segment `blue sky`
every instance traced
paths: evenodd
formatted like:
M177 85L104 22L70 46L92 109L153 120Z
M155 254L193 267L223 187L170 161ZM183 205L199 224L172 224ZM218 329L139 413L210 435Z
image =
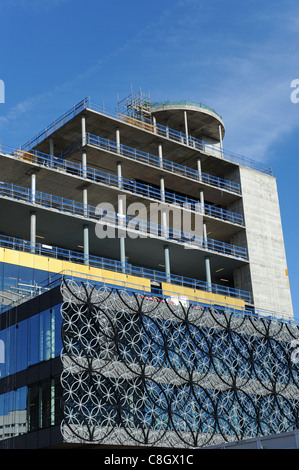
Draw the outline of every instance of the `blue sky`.
M154 0L147 2L138 0L109 0L0 0L0 44L1 58L0 77L5 83L5 103L0 105L0 139L5 145L19 146L86 96L91 96L93 100L114 108L118 98L123 99L132 91L150 92L152 99L182 99L204 103L215 108L226 124L225 148L270 165L277 179L295 316L299 320L298 229L298 168L299 105L291 102L291 81L299 77L299 3L294 0L251 0L247 2L238 0Z

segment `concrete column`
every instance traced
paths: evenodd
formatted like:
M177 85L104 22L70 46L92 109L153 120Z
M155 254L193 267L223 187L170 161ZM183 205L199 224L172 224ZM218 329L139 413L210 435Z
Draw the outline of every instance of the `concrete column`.
M156 118L154 115L153 118L151 119L153 119L154 133L157 133L156 122Z
M158 150L159 162L160 168L164 169L163 168L163 157L162 144L159 144L158 146Z
M187 113L186 109L184 112L184 124L185 128L186 140L186 144L189 145L189 141L188 134L189 136L188 128Z
M49 141L49 154L50 156L54 156L54 143L52 138L50 138Z
M169 247L170 246L166 245L164 247L164 256L165 266L166 279L169 284L171 280L170 277L170 260Z
M198 179L200 181L202 181L202 171L201 162L200 158L197 159L197 163Z
M211 276L210 259L211 258L207 257L205 259L205 266L206 276L207 288L208 292L211 292L212 288Z
M83 243L84 259L84 263L85 265L89 265L89 229L88 225L84 225L83 228Z
M203 247L206 248L207 248L207 230L206 223L203 223L203 239L204 237L203 243Z
M31 201L34 205L35 204L36 188L36 175L37 174L33 173L31 175Z
M120 154L120 130L118 127L116 130L116 139L117 149L117 153Z
M122 196L118 198L118 211L119 219L118 223L119 227L118 232L119 239L120 253L120 260L122 268L122 272L125 273L126 269L125 268L126 258L125 253L126 255L125 244L125 237L126 233L124 228L120 228L122 227L122 218L123 220L123 224L125 224L124 205L124 197Z
M205 212L204 203L205 205L204 200L204 194L203 190L200 190L200 201L202 210L202 214L206 213Z
M160 176L160 189L161 201L164 202L165 202L165 181L163 176Z
M81 125L82 141L82 146L84 147L86 144L86 121L85 116L82 116L81 119Z
M87 155L85 150L83 151L82 152L82 175L85 179L87 176Z
M37 212L33 211L31 212L30 213L30 239L31 249L31 253L35 253L36 241L36 213Z
M86 187L84 187L83 190L83 198L84 212L84 216L87 217L88 215L88 191Z
M118 184L118 188L121 189L122 189L122 165L120 161L118 162L117 163L117 172Z
M197 170L199 174L200 177L202 171L201 168L201 161L199 157L197 160Z
M165 121L166 131L166 136L168 139L169 135L169 131L168 120Z
M121 261L122 272L124 273L126 272L125 263L126 265L125 248L125 239L123 238L119 238L120 246L120 263Z
M222 129L220 124L219 127L219 134L220 148L223 149L222 133Z

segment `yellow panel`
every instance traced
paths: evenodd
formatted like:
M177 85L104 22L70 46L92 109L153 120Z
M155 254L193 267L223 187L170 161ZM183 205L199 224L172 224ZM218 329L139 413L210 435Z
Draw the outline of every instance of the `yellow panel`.
M15 250L0 248L0 261L21 266L32 267L36 269L57 273L64 271L69 271L74 277L75 275L94 277L94 280L102 279L111 284L122 286L126 285L128 287L150 291L150 280L139 277L111 271L70 262L66 261L58 260L44 256L27 253L19 252ZM204 303L208 303L220 305L230 305L240 309L245 309L245 304L243 300L220 295L176 285L166 283L162 283L163 294L168 296L175 295L185 296L193 300Z
M48 258L49 262L49 271L52 272L57 272L57 273L62 271L63 269L63 261L51 258Z
M0 261L16 265L27 267L31 267L35 269L57 273L67 271L74 276L79 275L87 278L93 277L95 281L101 280L120 286L126 286L133 288L150 290L150 280L111 271L99 268L91 267L80 264L55 259L44 256L21 252L15 250L0 248Z
M40 270L46 271L50 271L49 266L49 258L45 256L35 255L31 255L33 259L34 263L34 268Z
M4 262L7 263L18 265L19 265L19 256L20 252L18 251L7 249L5 249L4 256Z
M183 297L187 297L191 300L194 300L199 302L206 303L221 305L225 306L225 305L240 309L245 309L245 304L244 300L221 295L198 290L185 287L181 286L178 286L166 283L162 283L162 288L163 294L167 296L178 295Z
M18 263L20 266L24 266L28 267L33 268L35 267L34 263L35 259L32 255L32 254L24 252L19 252L19 258Z

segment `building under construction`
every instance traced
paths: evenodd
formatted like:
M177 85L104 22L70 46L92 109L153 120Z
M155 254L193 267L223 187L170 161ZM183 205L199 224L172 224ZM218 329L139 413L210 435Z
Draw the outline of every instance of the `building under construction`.
M1 295L0 337L2 352L0 386L0 446L33 448L75 445L177 447L198 448L293 431L298 428L298 368L292 352L299 335L298 326L294 321L276 182L271 168L224 148L225 128L221 115L204 104L185 101L155 101L139 92L119 102L114 110L86 98L19 148L1 147L0 206L4 215L0 221Z

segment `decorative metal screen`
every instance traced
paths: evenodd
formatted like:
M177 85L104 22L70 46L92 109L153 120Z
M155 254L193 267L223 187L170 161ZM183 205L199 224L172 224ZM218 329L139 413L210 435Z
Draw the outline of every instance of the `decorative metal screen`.
M299 327L293 323L285 323L261 317L210 307L203 308L200 304L183 304L166 299L148 297L141 293L82 282L64 281L61 286L64 302L62 306L63 325L62 330L63 348L62 355L63 369L61 380L63 388L64 416L62 431L65 441L119 445L140 445L196 448L254 437L291 431L299 427L299 370L297 362L292 355L294 343L299 337Z

